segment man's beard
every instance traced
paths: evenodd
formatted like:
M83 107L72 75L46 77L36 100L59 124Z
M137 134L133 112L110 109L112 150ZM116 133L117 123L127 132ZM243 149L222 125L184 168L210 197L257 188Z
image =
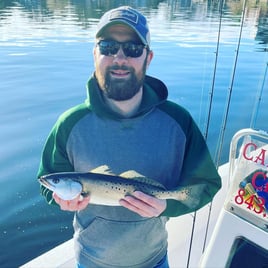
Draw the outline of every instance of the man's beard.
M118 101L122 101L130 99L138 93L143 84L145 75L146 65L145 63L142 70L142 71L139 76L135 74L135 70L131 67L121 66L113 66L107 69L105 73L104 79L104 85L103 89L107 97L114 100ZM118 70L129 71L129 78L127 79L114 78L109 74L114 70Z

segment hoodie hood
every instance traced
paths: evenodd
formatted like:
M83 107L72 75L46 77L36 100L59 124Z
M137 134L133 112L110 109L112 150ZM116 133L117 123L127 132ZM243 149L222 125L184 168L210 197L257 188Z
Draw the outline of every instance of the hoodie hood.
M131 117L136 117L144 114L150 111L158 105L162 103L167 99L168 93L167 88L163 82L156 78L146 75L144 80L142 101L140 106L136 114ZM107 104L105 103L95 76L93 75L89 80L87 84L87 98L85 102L89 109L95 112L98 116L102 117L106 117L114 119L123 119L124 117L118 114L111 110Z

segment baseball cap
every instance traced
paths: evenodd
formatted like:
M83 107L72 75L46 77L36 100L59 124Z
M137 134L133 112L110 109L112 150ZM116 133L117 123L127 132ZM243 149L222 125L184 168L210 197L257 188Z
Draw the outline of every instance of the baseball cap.
M128 6L123 6L116 8L109 11L104 14L101 18L97 26L97 30L96 37L97 38L101 36L105 28L114 24L123 24L128 26L134 30L137 34L141 40L144 45L150 45L150 34L146 18L139 12L136 10Z

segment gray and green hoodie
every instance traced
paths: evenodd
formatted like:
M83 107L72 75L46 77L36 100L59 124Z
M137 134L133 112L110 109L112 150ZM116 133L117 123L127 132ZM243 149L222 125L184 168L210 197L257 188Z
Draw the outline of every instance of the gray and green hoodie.
M153 267L167 252L167 236L165 225L169 217L179 216L196 210L210 202L221 186L221 180L212 161L206 144L201 133L190 115L185 109L167 99L168 92L166 87L160 80L146 75L143 91L143 98L138 112L132 118L124 118L110 110L104 101L96 80L93 75L87 84L88 96L85 102L67 111L60 116L49 135L44 148L40 165L38 176L50 173L68 171L86 172L106 164L114 174L120 174L129 170L134 170L141 174L162 184L168 189L173 189L179 186L205 183L207 188L200 188L200 202L194 209L190 209L179 202L174 200L168 200L166 209L159 218L144 218L122 207L114 207L89 204L86 209L75 213L74 222L75 235L74 235L76 256L79 263L84 267ZM41 192L49 203L55 203L50 190L42 187Z

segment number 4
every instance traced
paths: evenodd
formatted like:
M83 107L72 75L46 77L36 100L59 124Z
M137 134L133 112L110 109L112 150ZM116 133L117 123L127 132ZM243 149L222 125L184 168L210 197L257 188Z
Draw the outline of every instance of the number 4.
M251 210L253 207L254 209L254 203L255 195L250 195L250 197L245 200L244 203L248 205L247 208ZM255 212L255 209L254 210Z

